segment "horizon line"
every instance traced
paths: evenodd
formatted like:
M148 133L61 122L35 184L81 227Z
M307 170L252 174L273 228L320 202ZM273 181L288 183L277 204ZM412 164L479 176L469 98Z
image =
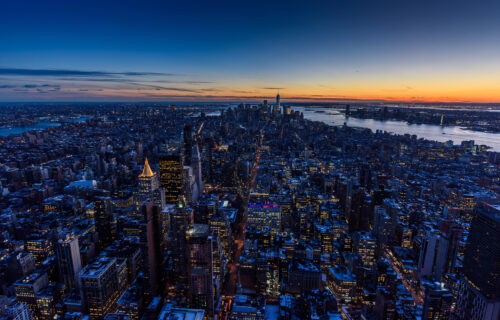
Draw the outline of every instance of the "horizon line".
M247 103L262 103L264 99L261 100L257 99L242 99L238 100L219 100L137 100L100 100L86 101L70 100L66 101L60 100L37 100L15 101L0 101L0 105L11 104L62 104L66 103L77 104L115 104L119 103L124 104L150 103L157 104L199 104L203 103L212 104L224 104ZM500 107L500 102L484 102L462 101L454 101L450 102L440 101L402 101L361 99L351 100L318 100L316 101L312 100L297 100L281 101L283 105L290 104L340 104L382 104L391 105L395 104L422 105L429 105L433 104L453 106L454 105L472 105L481 106ZM268 105L274 105L274 101L268 101Z

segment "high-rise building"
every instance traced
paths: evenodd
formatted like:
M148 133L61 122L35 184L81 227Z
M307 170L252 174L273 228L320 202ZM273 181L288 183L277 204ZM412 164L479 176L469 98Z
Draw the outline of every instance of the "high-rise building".
M215 216L217 203L214 199L206 198L208 197L203 197L198 201L194 207L194 223L199 224L209 224L214 216Z
M58 267L59 271L60 281L65 284L68 291L78 286L77 278L80 271L82 267L81 262L79 243L78 238L74 235L68 233L64 239L59 239L55 246L56 248L56 254Z
M140 212L142 204L147 201L151 201L162 208L165 206L165 195L164 190L160 187L160 183L157 174L151 170L148 160L146 158L142 173L138 177L138 190L134 194L134 202L138 213Z
M189 206L192 202L196 202L198 199L200 192L198 188L198 184L196 182L196 178L193 172L193 168L190 166L185 166L183 167L184 189L184 197L186 202Z
M26 250L33 255L35 260L36 266L40 266L49 256L53 254L53 250L51 242L47 239L33 239L26 241Z
M183 130L184 150L184 156L185 164L189 166L190 164L191 166L191 156L193 144L193 136L192 125L188 124L184 126Z
M117 258L102 257L93 263L86 266L79 274L81 289L81 295L83 304L86 310L93 319L103 319L106 314L114 311L117 300L120 294L117 267Z
M54 319L56 312L56 304L58 296L58 291L56 286L49 286L36 293L37 311L38 313L34 315L34 319Z
M48 283L48 277L47 273L43 272L35 272L20 279L14 283L14 288L17 301L23 303L27 304L31 312L35 319L38 319L38 315L41 314L37 304L37 295L43 288L47 287Z
M128 315L130 320L136 320L140 319L144 309L144 300L142 294L143 289L141 285L135 280L125 291L120 297L117 302L117 311L121 314Z
M279 234L281 226L281 210L279 206L275 203L264 201L265 202L253 203L249 203L247 216L248 218L248 227L254 229L258 231L268 231L275 236Z
M111 244L116 234L116 218L113 212L113 204L110 197L96 197L94 204L94 219L99 239L99 245L103 248Z
M203 192L202 170L201 167L201 159L198 144L195 144L192 149L191 164L195 181L196 183L199 195ZM193 199L194 202L197 199Z
M284 114L287 115L291 115L291 106L287 105L288 106L284 106Z
M22 276L30 274L35 268L35 259L30 253L26 252L13 252L7 259L7 269L3 276L13 279L17 279Z
M356 232L353 236L353 243L354 251L361 257L364 267L370 268L374 265L376 261L375 257L376 245L376 240L370 232Z
M172 257L173 263L173 276L180 280L181 283L186 284L187 282L187 271L185 267L187 250L186 249L186 232L193 224L193 212L190 208L186 208L182 202L177 205L167 205L163 212L164 215L168 215L168 247Z
M148 281L146 288L146 292L152 296L158 295L161 291L161 285L163 282L163 253L165 249L165 236L163 233L161 222L161 209L156 205L151 202L147 203L144 203L141 209L142 210L143 218L142 224L143 228L141 243L143 252L143 265L145 273L144 275Z
M295 261L295 262L289 264L288 271L288 279L286 289L289 292L296 293L300 293L304 291L317 290L321 290L322 280L322 275L318 267L311 262L304 263L300 263Z
M8 298L5 296L0 296L0 318L4 318L14 320L33 320L32 314L27 305L23 303L19 303L14 297Z
M471 227L464 257L463 270L463 278L460 282L456 305L455 318L460 320L471 319L485 320L490 319L500 319L500 205L486 202L479 202L477 206L474 218Z
M422 320L448 320L450 315L450 310L452 303L453 299L453 295L446 289L441 284L443 283L436 282L438 283L433 283L426 287L425 294L422 316Z
M446 254L448 245L448 241L444 238L440 232L436 230L430 230L424 238L423 236L418 263L419 273L419 277L426 277L434 281L440 281L446 265Z
M391 221L389 216L384 208L380 206L374 206L374 221L372 227L372 232L378 241L379 247L383 247L389 239L391 235Z
M213 246L212 236L210 235L209 226L204 224L194 224L186 233L187 261L189 297L189 302L192 308L200 308L206 310L209 317L214 315L215 302L214 291L215 293L213 274L213 255L212 244Z
M230 221L223 215L219 214L211 218L209 222L210 227L214 234L217 234L221 244L224 254L229 254L232 243L232 238Z
M377 289L374 311L378 318L384 320L394 319L395 313L395 298L393 294L386 288L380 285Z
M276 100L275 104L273 108L273 114L280 114L281 110L280 103L280 96L279 92L276 96Z
M452 221L441 221L440 229L444 238L447 242L447 247L445 263L446 262L443 272L448 273L456 273L457 261L458 252L459 248L459 242L464 228L460 225Z
M212 268L214 277L215 277L220 280L220 279L224 279L226 268L226 257L224 254L221 244L220 240L217 234L214 234L212 237L213 262L213 266Z
M183 191L183 171L182 156L179 154L171 154L160 157L159 163L160 179L160 187L164 190L165 194L165 202L169 204L174 204L178 202L181 198Z

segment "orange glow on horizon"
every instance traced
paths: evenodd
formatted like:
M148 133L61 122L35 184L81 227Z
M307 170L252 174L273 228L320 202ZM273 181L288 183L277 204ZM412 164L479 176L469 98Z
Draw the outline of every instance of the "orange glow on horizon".
M166 83L157 82L152 85L146 82L129 84L119 83L100 85L83 81L74 81L70 87L61 82L61 89L45 96L33 91L32 95L33 101L38 98L68 101L75 99L82 101L183 101L202 102L208 101L219 102L259 102L266 99L272 103L278 90L284 103L293 102L381 102L394 103L398 102L421 103L441 102L446 103L483 103L500 104L500 76L488 74L480 76L476 75L466 76L416 77L400 81L393 80L393 76L371 78L366 76L357 78L344 78L333 81L319 78L314 81L306 77L296 77L302 79L302 83L281 81L266 82L260 79L245 80L227 84L227 78L207 84L187 84L176 86Z
M500 103L500 88L489 88L451 89L444 91L434 89L418 90L381 89L358 88L347 90L339 90L335 93L319 89L291 88L279 89L283 101L308 102L340 102L344 101L389 102L408 102L481 103ZM229 101L259 101L266 99L273 102L276 92L269 90L255 90L238 88L234 89L215 90L209 94L199 93L190 93L184 94L167 90L125 90L107 89L100 91L90 91L87 93L93 97L110 98L123 98L129 100L150 101L218 101L222 102Z

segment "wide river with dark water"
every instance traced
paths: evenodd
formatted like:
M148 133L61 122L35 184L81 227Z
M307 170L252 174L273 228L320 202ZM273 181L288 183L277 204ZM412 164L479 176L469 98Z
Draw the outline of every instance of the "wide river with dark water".
M62 124L58 122L41 121L31 125L22 126L0 127L0 136L5 136L21 134L25 132L39 130L43 130L48 128L60 126ZM80 122L84 122L89 118L85 116L81 116L83 117L72 118L65 121L78 123Z
M402 135L406 134L415 135L419 138L423 138L429 140L444 142L452 140L454 144L459 144L465 140L474 140L475 144L488 146L494 151L500 152L500 133L494 133L482 132L469 130L458 126L443 126L424 124L409 124L405 121L362 119L350 117L346 118L344 114L337 109L331 109L320 107L313 107L293 106L292 109L298 111L303 112L305 118L314 121L320 121L330 125L339 126L345 124L352 127L368 128L373 131L380 130ZM20 134L28 131L37 130L42 130L50 127L59 126L60 124L56 122L40 122L36 124L27 126L19 126L7 128L0 128L0 136L6 136L14 134ZM81 117L71 120L75 122L82 122L89 118ZM220 114L219 112L213 112L208 115L215 115Z
M474 140L476 145L486 145L492 148L489 150L500 152L500 133L493 133L474 131L456 126L444 126L424 124L409 124L404 121L362 119L350 117L346 118L344 114L337 109L331 109L319 107L312 107L292 106L292 110L303 112L305 118L314 121L320 121L330 125L340 126L346 123L347 126L355 127L368 128L373 131L380 130L402 135L406 134L415 135L419 138L423 138L429 140L444 142L452 140L454 144L459 144L465 140Z

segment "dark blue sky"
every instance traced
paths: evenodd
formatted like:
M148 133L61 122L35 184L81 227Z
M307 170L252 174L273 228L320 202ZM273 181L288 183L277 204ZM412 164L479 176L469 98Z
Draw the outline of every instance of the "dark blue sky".
M37 1L5 1L0 12L0 100L122 100L176 98L182 99L255 98L274 94L274 88L282 88L284 95L297 98L342 98L438 100L472 100L482 96L495 100L494 91L500 81L500 1L401 1ZM79 72L98 71L103 74L79 74ZM43 85L59 88L49 92ZM459 95L465 88L473 88L466 94Z

